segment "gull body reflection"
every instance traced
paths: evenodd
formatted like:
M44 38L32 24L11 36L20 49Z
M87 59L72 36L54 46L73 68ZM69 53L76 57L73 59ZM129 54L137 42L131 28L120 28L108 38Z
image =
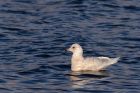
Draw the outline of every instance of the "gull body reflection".
M71 83L71 87L74 88L84 88L85 86L86 85L87 85L96 81L97 80L99 80L104 78L109 77L109 73L107 71L103 70L98 72L90 71L84 71L76 72L72 72L68 75L70 75Z

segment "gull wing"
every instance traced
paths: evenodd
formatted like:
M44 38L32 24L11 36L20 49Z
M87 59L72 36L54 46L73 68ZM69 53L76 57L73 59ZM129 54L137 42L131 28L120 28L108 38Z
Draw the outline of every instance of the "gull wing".
M119 58L118 56L118 58L114 58L102 57L94 57L93 60L94 63L96 68L99 70L107 67L118 62Z

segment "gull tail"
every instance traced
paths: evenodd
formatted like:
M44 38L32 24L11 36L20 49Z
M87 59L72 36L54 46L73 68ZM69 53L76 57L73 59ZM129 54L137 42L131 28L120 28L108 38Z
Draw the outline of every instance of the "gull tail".
M112 60L112 64L114 64L118 62L120 58L121 57L116 57L118 58L111 58Z

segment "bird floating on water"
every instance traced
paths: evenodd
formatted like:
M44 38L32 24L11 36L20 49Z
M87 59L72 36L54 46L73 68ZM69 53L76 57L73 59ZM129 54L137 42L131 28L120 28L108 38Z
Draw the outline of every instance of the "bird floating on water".
M109 66L118 62L119 58L120 57L115 58L103 57L85 57L84 59L83 54L83 50L81 46L79 44L75 43L76 44L72 44L70 48L67 50L73 53L71 60L71 70L74 71L89 71L87 70L92 71L99 71Z

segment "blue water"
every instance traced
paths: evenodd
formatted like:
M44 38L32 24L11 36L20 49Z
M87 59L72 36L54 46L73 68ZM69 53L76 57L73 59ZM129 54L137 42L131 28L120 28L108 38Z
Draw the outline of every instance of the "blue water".
M140 93L140 0L0 0L0 93L86 93ZM73 43L79 43L84 49L84 56L103 56L114 57L121 56L120 61L116 64L111 66L105 70L97 73L89 72L71 72L70 68L70 64L71 54L65 50Z

